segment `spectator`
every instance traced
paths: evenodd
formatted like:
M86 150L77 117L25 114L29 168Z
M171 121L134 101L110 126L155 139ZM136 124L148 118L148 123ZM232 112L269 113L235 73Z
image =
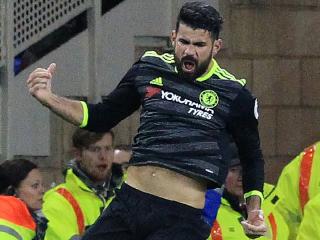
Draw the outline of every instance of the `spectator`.
M43 239L47 221L41 214L41 212L44 190L42 177L37 165L30 161L25 159L16 159L14 160L7 160L0 165L0 239L9 239L38 240Z
M304 215L304 209L309 200L316 196L320 193L320 173L319 175L320 167L320 154L319 150L320 146L320 142L316 142L316 143L308 147L291 161L289 164L287 164L281 173L277 183L275 191L278 196L285 199L285 201L281 201L277 207L277 209L283 216L288 224L290 231L290 239L296 239L298 230Z
M231 144L232 155L232 159L229 166L228 174L226 180L220 207L218 211L217 217L213 225L209 239L215 240L222 239L229 239L246 240L253 236L246 235L240 223L239 219L242 220L246 218L246 207L243 193L242 170L237 148L235 144ZM263 212L267 217L266 221L268 226L268 231L265 236L260 237L257 239L275 239L284 240L288 239L289 234L287 225L279 212L275 211L275 207L280 200L272 191L275 186L265 183L264 186L264 193L265 199L262 205Z
M74 133L72 139L74 154L74 158L69 164L65 174L65 182L48 191L45 195L44 200L43 212L49 221L45 237L48 240L55 240L78 239L83 234L85 230L93 224L100 215L103 209L108 205L108 201L113 195L113 190L110 185L112 175L113 147L113 143L114 137L111 131L104 133L96 133L81 129L77 129Z

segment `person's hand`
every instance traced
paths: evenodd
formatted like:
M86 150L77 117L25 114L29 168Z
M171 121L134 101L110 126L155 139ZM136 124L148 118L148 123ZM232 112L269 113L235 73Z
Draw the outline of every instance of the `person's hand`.
M250 238L256 238L266 234L267 230L267 228L264 220L263 211L261 210L253 210L248 212L248 216L247 220L242 221L241 223L247 236Z
M29 76L28 80L27 81L27 86L29 90L30 94L43 104L45 104L46 100L51 93L51 82L53 75L55 71L56 65L55 63L51 63L47 69L42 68L38 68L33 71Z

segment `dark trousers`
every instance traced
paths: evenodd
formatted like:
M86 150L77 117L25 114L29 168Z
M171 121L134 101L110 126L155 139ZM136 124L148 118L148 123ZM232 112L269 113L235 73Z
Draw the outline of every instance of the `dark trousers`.
M117 191L115 198L93 226L90 227L82 239L83 240L160 240L206 240L210 233L210 226L203 221L202 216L202 210L191 207L174 201L170 201L156 196L139 191L123 183L122 188Z

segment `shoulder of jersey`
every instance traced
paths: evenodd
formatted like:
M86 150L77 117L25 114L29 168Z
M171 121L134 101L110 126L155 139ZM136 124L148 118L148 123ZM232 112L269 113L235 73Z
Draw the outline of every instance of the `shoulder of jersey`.
M229 81L237 83L243 86L247 85L246 84L246 80L244 79L237 79L234 75L230 73L226 70L220 67L214 59L215 65L213 68L213 71L212 78L222 80L229 80Z
M173 66L175 62L173 54L166 53L162 54L158 54L157 52L153 51L146 51L141 58L140 61L157 65L159 66L168 67L168 65L169 65Z
M146 51L140 59L140 61L147 63L150 63L159 66L172 69L173 66L174 68L175 62L174 55L169 53L159 54L157 52L153 51ZM220 67L216 61L214 60L215 64L213 68L209 73L212 77L212 78L222 80L229 80L244 86L246 85L246 80L244 79L238 79L233 75L226 70L221 68ZM204 81L208 79L209 78L205 75L202 79L202 77L198 78L198 81Z

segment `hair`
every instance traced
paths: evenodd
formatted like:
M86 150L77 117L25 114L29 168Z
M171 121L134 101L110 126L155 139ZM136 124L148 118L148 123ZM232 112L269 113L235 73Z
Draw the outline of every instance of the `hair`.
M103 138L104 135L108 133L111 135L112 139L112 144L114 141L114 134L111 130L107 132L98 132L100 133L93 132L79 128L77 128L74 133L72 137L72 143L74 148L81 150L87 148L92 144L95 143Z
M237 145L233 142L231 142L229 146L230 154L231 154L231 158L229 163L229 167L233 167L236 166L241 165L240 158L239 159L239 154Z
M10 195L14 195L15 193L15 189L17 189L20 185L20 184L27 176L33 169L37 169L38 167L36 164L28 160L24 159L15 159L13 160L7 160L3 162L0 166L0 194Z
M188 2L184 4L180 10L179 14L177 18L176 27L176 32L178 32L180 23L182 23L194 29L203 29L209 31L213 39L218 39L220 32L222 29L223 19L215 8L203 2Z

